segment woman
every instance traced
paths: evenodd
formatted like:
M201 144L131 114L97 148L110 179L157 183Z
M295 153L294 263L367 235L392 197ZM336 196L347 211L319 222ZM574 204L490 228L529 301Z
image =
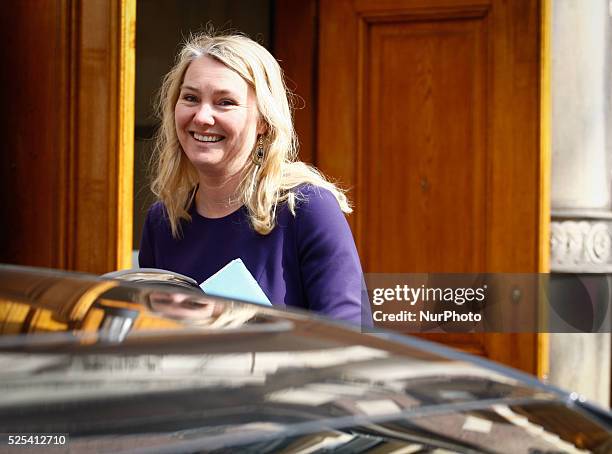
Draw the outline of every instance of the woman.
M296 141L287 94L280 67L270 53L257 43L242 35L212 36L204 34L191 38L178 55L176 64L164 79L158 107L162 122L157 138L153 190L159 200L149 210L144 228L139 259L140 266L166 269L187 275L201 283L235 258L241 259L273 305L305 308L339 319L359 323L362 319L362 271L350 230L343 214L352 212L345 195L313 168L296 160Z

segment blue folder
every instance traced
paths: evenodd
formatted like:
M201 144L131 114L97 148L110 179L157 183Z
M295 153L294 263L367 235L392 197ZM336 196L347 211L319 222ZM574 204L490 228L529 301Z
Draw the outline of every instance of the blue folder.
M273 306L255 279L243 263L241 259L234 259L209 278L200 284L200 288L208 295L250 302L268 306Z

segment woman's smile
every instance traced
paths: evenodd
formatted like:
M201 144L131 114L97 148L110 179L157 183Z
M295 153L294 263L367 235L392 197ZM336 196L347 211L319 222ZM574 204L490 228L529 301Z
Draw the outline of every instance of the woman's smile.
M191 132L192 137L199 142L204 142L215 143L219 142L224 139L224 136L222 136L214 134L200 134L195 132Z

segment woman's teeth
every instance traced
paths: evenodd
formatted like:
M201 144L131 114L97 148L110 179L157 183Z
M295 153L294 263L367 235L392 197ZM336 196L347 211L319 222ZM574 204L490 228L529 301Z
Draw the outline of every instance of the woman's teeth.
M222 136L212 135L202 135L195 133L193 133L193 137L197 140L203 142L217 142L223 139L223 137Z

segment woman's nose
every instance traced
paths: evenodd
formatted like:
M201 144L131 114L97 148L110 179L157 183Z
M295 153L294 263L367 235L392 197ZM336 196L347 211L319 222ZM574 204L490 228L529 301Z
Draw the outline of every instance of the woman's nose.
M214 112L210 104L206 103L202 103L199 107L195 114L194 119L195 124L207 125L212 125L215 123Z

